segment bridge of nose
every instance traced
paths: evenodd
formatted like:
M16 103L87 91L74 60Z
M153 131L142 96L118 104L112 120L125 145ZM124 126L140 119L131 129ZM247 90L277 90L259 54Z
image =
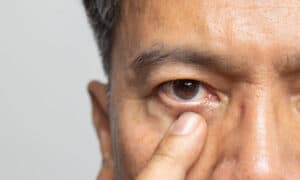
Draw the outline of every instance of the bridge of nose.
M291 100L290 92L287 92L288 87L273 76L272 78L264 78L265 80L254 83L246 83L236 88L236 92L234 92L230 102L224 119L218 124L220 129L218 143L217 147L221 149L216 153L217 161L214 167L213 171L215 179L300 179L300 149L297 144L300 140L300 135L299 131L300 127L299 118L299 112L294 110L293 104ZM229 178L224 178L224 174L227 174ZM256 76L261 78L261 75Z
M279 173L281 162L280 152L278 138L279 135L278 118L276 111L278 104L275 102L281 97L274 98L275 94L272 87L267 85L257 87L252 87L252 91L248 91L249 94L246 99L242 100L242 107L240 119L238 119L239 127L239 148L235 150L238 158L236 165L239 170L240 176L249 177L256 179L276 179L279 175Z

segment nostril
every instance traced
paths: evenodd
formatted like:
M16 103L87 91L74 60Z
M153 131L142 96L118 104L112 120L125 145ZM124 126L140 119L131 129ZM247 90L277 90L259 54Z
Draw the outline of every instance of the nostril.
M210 179L217 180L270 180L281 179L281 174L278 170L278 164L272 164L266 159L256 159L256 158L240 161L236 157L232 157L230 158L225 158L217 163L214 169Z

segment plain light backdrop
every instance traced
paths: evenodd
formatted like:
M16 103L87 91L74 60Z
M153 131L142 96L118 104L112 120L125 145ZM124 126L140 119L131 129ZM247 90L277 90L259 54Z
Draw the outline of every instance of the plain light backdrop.
M0 0L0 7L0 143L0 180L86 180L95 179L101 163L97 139L92 124L89 97L85 88L90 79L98 79L105 80L101 66L96 46L80 0L31 0L27 1L17 0Z

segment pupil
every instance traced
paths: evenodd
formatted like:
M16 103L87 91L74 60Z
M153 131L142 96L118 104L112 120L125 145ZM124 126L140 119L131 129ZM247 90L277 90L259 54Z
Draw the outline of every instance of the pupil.
M191 99L195 96L196 96L199 90L199 85L198 81L190 80L177 80L173 82L173 90L176 96L182 99L189 100L187 99Z

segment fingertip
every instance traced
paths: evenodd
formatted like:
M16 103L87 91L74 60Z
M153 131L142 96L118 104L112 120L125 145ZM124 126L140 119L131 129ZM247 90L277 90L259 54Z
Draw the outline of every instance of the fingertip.
M184 112L179 116L177 120L174 124L172 130L174 134L181 135L185 135L190 133L195 130L199 128L203 133L206 133L207 129L207 125L206 121L202 116L197 113L193 112Z
M175 135L187 135L193 132L200 124L198 116L196 113L188 112L181 114L177 120L174 123L171 129L171 133Z

